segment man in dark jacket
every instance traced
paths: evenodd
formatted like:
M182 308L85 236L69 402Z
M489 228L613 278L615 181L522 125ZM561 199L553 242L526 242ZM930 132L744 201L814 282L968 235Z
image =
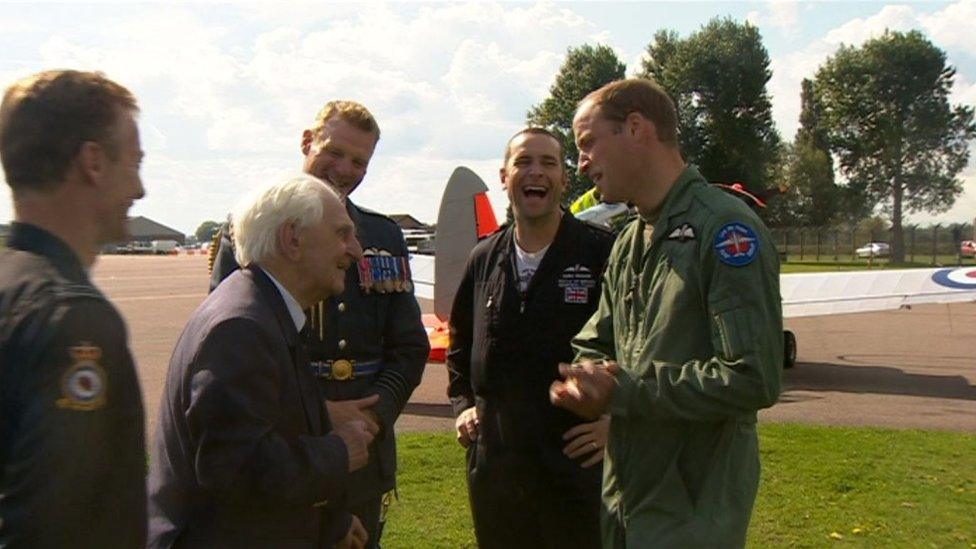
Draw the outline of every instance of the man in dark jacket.
M390 218L354 204L348 197L364 178L381 132L376 120L364 106L352 101L330 101L319 112L313 125L303 132L300 145L304 160L303 171L327 181L345 198L345 210L355 226L357 235L364 251L364 257L346 273L345 290L311 306L309 328L304 337L310 355L312 371L318 380L334 423L355 420L368 422L380 431L370 452L370 462L350 478L350 510L362 520L370 534L370 547L377 547L382 531L386 504L390 501L396 478L396 443L394 424L421 379L429 350L429 343L421 321L420 310L412 291L406 244L399 228ZM211 289L237 268L229 241L224 238L215 259L211 282Z
M558 206L567 179L560 142L546 130L531 128L520 131L509 142L500 176L513 208L515 223L478 244L473 251L455 299L450 319L451 343L447 364L450 374L449 394L455 411L458 441L467 448L469 492L478 545L485 548L552 547L599 547L599 469L591 466L601 460L607 427L605 419L590 423L549 403L548 388L557 377L557 364L573 356L569 342L593 312L599 299L600 279L613 239L607 230L580 222Z
M138 107L130 91L97 73L73 71L46 71L18 81L6 91L0 111L0 153L7 182L12 189L15 217L5 251L0 254L0 547L73 547L133 548L145 545L145 464L144 421L141 395L122 317L91 282L88 273L101 246L127 238L127 210L144 193L138 170L142 156L135 116Z
M150 469L150 547L332 547L364 547L368 536L360 521L345 508L348 473L363 467L369 457L367 448L374 435L365 422L349 421L333 428L298 333L306 329L305 307L343 291L346 270L362 256L353 226L338 197L323 181L304 175L269 188L234 216L237 259L245 268L233 274L195 310L177 344L170 363Z

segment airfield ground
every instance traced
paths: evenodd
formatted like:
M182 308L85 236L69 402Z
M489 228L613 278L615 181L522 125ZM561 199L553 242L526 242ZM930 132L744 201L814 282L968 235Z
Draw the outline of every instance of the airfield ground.
M917 306L911 310L787 320L787 327L795 332L799 341L798 366L784 374L784 391L778 404L760 414L761 422L795 422L832 425L934 429L976 432L976 303ZM169 355L187 318L207 293L207 260L203 255L158 256L102 256L93 270L93 280L121 310L130 330L129 339L138 367L147 413L148 432L151 438L164 384ZM399 432L449 430L453 424L445 391L447 376L443 364L428 364L423 380L398 423ZM424 302L422 308L430 311L430 302Z

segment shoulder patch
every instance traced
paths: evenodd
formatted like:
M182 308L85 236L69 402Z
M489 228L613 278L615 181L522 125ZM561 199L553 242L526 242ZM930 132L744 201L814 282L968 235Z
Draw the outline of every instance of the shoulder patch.
M755 231L746 224L739 222L731 222L722 226L716 234L713 246L720 261L730 266L741 267L750 264L758 255L760 241Z
M61 397L56 401L56 405L60 408L78 411L93 411L102 407L106 404L107 379L105 371L99 363L102 355L102 349L87 342L83 342L78 345L67 350L74 361L63 375L61 381Z

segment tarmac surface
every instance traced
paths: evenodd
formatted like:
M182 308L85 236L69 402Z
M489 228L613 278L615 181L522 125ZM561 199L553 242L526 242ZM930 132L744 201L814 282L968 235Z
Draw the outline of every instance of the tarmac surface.
M791 319L785 323L798 337L798 365L784 373L781 402L760 413L760 421L954 430L976 433L976 303L916 306L911 310ZM102 256L93 269L93 280L118 308L128 324L130 345L139 371L147 417L147 436L151 440L165 380L169 357L186 320L206 295L208 285L207 264L205 255L171 256ZM453 429L453 420L446 394L447 376L444 364L428 364L422 381L397 424L398 432ZM420 299L423 311L430 312L432 303Z

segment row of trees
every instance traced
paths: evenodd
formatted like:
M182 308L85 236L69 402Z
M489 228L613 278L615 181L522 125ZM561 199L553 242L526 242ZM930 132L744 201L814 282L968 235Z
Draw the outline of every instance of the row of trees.
M769 57L756 27L729 19L714 19L684 39L668 29L655 34L637 76L656 80L670 94L678 109L681 150L713 182L742 182L749 190L762 192L777 186L782 193L763 214L770 225L822 227L838 223L852 225L877 213L892 222L892 261L903 262L903 215L912 212L942 213L950 208L963 189L958 175L969 161L969 141L976 137L973 107L949 104L955 73L943 52L918 32L888 32L859 46L842 46L811 78L802 81L800 127L792 142L783 142L773 122L767 84L772 76ZM587 93L624 76L627 68L607 45L572 47L546 99L528 111L527 122L551 129L562 138L572 176L566 201L572 201L592 185L576 173L577 154L571 127L575 106Z

